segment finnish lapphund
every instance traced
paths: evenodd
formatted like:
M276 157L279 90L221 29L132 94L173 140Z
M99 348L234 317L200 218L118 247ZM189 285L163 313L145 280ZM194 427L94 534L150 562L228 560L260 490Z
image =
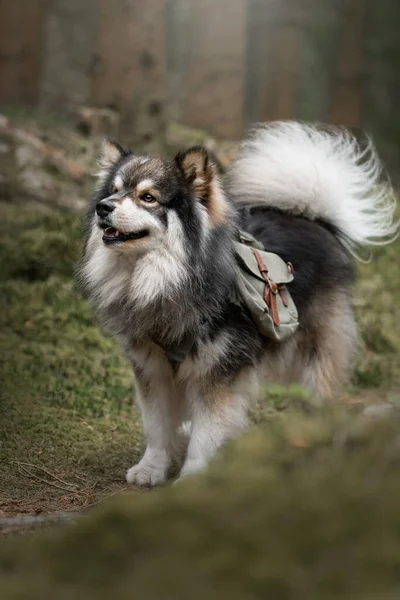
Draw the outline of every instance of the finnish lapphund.
M138 155L111 141L104 142L100 164L99 183L87 216L87 234L78 275L104 327L118 339L132 366L147 446L142 459L127 471L127 482L149 486L163 483L175 458L183 456L181 477L204 468L222 444L243 430L259 385L266 381L302 384L321 400L332 398L351 370L356 342L356 325L352 308L351 290L355 279L355 256L365 246L389 242L399 228L394 217L396 202L389 183L380 183L380 162L370 141L362 149L350 132L288 121L258 126L251 130L221 183L214 163L203 147L193 147L170 160ZM262 335L245 306L230 301L237 282L234 243L241 228L294 267L294 281L287 286L298 309L299 325L294 335L280 344ZM168 354L167 348L184 346L184 359L175 363Z

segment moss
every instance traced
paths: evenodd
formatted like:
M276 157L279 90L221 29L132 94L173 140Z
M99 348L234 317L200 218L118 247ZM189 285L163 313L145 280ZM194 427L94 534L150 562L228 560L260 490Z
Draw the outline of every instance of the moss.
M315 405L311 394L304 388L298 385L292 385L288 386L276 384L271 384L264 387L264 396L262 399L264 403L269 404L272 409L280 411L288 409L299 409L307 411L311 409Z
M71 277L74 263L79 253L80 243L82 236L82 220L80 216L50 210L34 204L22 205L18 203L2 203L1 208L6 231L0 236L0 281L16 278L22 278L28 281L45 280L51 275L61 275Z
M0 241L1 270L0 289L2 309L0 313L0 346L1 352L0 377L3 382L0 391L0 447L2 459L0 467L2 510L22 509L31 509L38 502L41 509L51 509L55 500L67 507L94 500L104 489L117 482L123 485L125 468L129 468L141 450L142 439L137 413L133 408L133 383L130 367L121 355L114 340L103 335L94 320L88 303L77 294L72 278L74 265L78 257L82 235L80 218L66 213L55 212L38 205L3 204L1 210L6 216L7 227ZM41 466L56 475L76 484L76 495L63 500L67 494L54 485L55 479L46 484L37 478L44 474L37 470L27 475L20 465L21 461Z
M0 551L0 564L2 575L2 598L107 598L111 595L120 598L209 598L228 599L258 598L324 600L338 597L351 600L395 599L400 588L400 498L398 438L399 420L349 419L344 412L320 411L317 417L279 419L258 428L227 448L206 474L154 494L138 496L127 495L108 503L72 528L58 530L29 541L7 542Z
M357 386L395 388L400 384L400 362L399 358L400 350L400 281L398 265L398 258L400 250L400 239L388 246L373 248L371 264L360 265L359 272L360 276L356 287L355 304L362 342L358 367L355 374L354 381Z

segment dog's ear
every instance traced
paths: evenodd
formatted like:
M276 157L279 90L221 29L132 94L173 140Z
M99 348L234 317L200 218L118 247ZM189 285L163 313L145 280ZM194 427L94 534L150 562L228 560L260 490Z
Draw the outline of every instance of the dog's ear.
M109 169L120 160L123 156L127 156L131 152L113 140L109 139L105 139L102 143L100 157L98 162L100 169L98 176L102 181L106 177L107 177Z
M195 196L207 210L213 223L217 224L225 220L228 212L228 204L221 187L217 174L216 168L206 149L199 146L195 146L184 152L179 153L175 158L175 162Z

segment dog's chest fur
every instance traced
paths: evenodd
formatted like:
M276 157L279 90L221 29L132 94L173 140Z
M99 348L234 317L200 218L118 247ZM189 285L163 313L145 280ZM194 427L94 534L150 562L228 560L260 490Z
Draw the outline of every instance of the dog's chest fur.
M185 333L185 329L196 326L196 313L190 304L177 300L177 291L187 275L183 265L161 249L157 253L149 252L134 260L129 256L111 252L103 245L95 230L88 242L85 262L81 271L83 280L91 298L98 310L104 325L112 334L130 341L131 346L152 339L167 342L178 339Z

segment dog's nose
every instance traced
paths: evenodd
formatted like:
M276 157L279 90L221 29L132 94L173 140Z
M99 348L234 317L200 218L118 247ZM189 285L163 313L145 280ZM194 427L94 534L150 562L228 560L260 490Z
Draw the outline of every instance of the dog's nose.
M106 216L112 212L113 212L116 207L115 203L111 200L107 199L103 200L102 200L96 204L96 211L97 215L101 218L105 218Z

